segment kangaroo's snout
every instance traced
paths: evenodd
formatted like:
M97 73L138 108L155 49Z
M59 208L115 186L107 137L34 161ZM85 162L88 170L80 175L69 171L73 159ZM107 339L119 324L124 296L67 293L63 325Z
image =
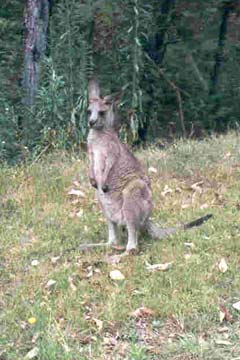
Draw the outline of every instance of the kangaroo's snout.
M97 109L94 107L93 109L89 109L88 112L89 112L89 116L88 123L90 127L93 127L97 123L99 116Z
M92 127L96 124L97 120L98 119L92 119L90 118L88 122L89 126Z

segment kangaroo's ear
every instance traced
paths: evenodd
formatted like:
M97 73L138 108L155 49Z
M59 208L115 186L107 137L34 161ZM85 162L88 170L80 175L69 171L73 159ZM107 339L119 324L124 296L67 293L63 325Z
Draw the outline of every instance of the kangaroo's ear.
M88 95L90 99L93 98L99 98L100 96L100 89L98 81L95 79L93 79L89 81L88 88Z
M123 95L123 93L124 92L120 91L119 92L114 94L105 96L103 99L104 103L107 104L111 105L111 104L115 103L117 105L119 104Z

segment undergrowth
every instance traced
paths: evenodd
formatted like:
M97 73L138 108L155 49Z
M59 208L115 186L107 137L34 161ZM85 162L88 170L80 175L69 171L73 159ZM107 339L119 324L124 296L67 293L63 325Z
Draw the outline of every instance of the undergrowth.
M1 274L0 297L0 359L5 360L23 359L31 351L35 352L34 358L44 360L67 359L129 359L133 360L158 359L240 359L240 312L231 306L240 300L240 275L239 271L240 235L240 167L240 154L239 137L233 134L200 141L179 141L167 149L151 148L137 152L137 156L146 164L151 177L155 203L153 219L164 226L187 222L206 213L213 213L213 218L199 228L179 233L161 242L154 242L148 237L141 238L139 255L122 258L121 262L114 265L108 258L115 250L96 250L84 253L79 250L80 243L105 241L106 237L106 224L87 178L87 160L82 156L60 152L47 155L38 161L15 167L2 166L0 173L1 218L0 227L0 268ZM173 263L168 271L149 272L145 264ZM119 269L126 279L119 282L113 280L108 276L112 269ZM141 306L152 312L145 316L133 316L133 312ZM224 273L219 266L220 260L224 259L227 268ZM220 312L226 314L220 323ZM73 188L77 194L70 195Z

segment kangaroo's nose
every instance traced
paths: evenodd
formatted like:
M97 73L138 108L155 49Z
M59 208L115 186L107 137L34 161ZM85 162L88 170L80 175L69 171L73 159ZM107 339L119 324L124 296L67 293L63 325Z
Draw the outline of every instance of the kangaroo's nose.
M95 125L93 124L95 124L97 120L95 119L89 119L89 126L91 127Z

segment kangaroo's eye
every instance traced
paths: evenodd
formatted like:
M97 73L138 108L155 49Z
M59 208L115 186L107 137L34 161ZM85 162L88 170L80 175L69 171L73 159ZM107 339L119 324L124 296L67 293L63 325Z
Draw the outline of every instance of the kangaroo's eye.
M91 110L89 109L87 109L87 114L90 115L91 114Z
M104 116L105 112L104 111L100 111L99 114L101 117Z

